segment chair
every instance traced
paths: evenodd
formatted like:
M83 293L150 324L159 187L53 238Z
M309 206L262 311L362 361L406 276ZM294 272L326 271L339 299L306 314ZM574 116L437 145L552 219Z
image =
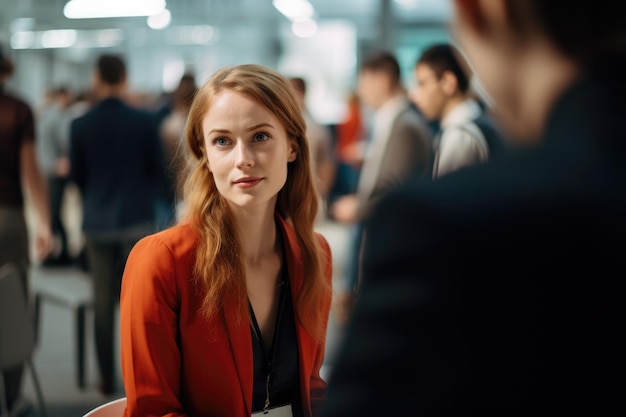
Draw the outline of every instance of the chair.
M86 320L87 314L93 307L93 300L91 284L87 275L70 270L63 269L46 271L46 277L42 280L33 280L33 289L35 301L35 319L36 327L38 331L44 301L68 308L74 314L76 371L77 385L82 389L86 388L86 332L87 324Z
M5 396L5 383L2 371L11 369L23 364L30 369L39 403L41 415L47 417L48 415L40 384L32 359L33 352L35 347L35 331L33 318L28 306L27 300L22 281L17 269L11 264L5 264L0 269L0 416L5 417L9 416L7 400Z
M118 399L110 401L95 408L83 415L83 417L119 417L123 416L126 406L126 396Z

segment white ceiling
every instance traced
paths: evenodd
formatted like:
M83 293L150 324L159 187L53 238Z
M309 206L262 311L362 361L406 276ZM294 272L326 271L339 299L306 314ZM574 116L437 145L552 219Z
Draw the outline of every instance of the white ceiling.
M392 9L394 24L400 26L409 26L432 22L440 22L448 18L450 11L449 0L309 0L316 10L316 16L318 20L347 19L352 21L357 25L359 36L364 38L376 36L381 15L382 5L387 1ZM239 26L253 25L259 27L266 26L268 33L272 32L281 21L286 19L272 6L272 0L167 0L167 8L172 12L172 21L170 26L208 24L227 29ZM83 29L127 28L145 26L145 18L89 19L66 19L61 11L68 0L0 0L0 36L7 39L14 30ZM409 4L404 9L401 4Z

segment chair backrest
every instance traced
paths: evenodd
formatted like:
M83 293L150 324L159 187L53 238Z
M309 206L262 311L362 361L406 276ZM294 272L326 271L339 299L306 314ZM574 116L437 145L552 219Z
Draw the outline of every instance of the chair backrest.
M83 417L122 417L124 413L126 406L126 396L106 403L99 406L86 413Z
M35 334L33 318L29 309L27 299L21 277L15 267L11 264L5 264L0 269L0 370L10 369L24 363L31 357L35 344Z

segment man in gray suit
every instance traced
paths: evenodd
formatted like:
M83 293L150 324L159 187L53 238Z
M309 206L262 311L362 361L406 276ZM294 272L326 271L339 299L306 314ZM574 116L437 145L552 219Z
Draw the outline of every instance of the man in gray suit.
M349 310L349 306L354 300L358 277L358 254L361 243L361 233L359 224L363 221L380 198L407 178L429 178L432 152L432 138L425 121L412 105L402 84L400 66L394 55L386 50L366 56L361 66L358 78L358 93L364 105L373 110L367 147L356 193L342 197L335 201L331 207L331 216L338 221L355 225L354 232L353 258L347 272L347 291L342 295L338 305L342 317Z

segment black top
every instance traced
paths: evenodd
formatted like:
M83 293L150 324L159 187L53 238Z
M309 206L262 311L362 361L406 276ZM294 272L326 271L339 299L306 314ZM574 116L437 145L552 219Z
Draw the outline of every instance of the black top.
M146 111L131 107L120 99L111 97L101 101L86 113L72 122L70 132L70 177L77 185L81 192L83 208L83 231L91 236L118 235L139 229L154 230L155 219L154 212L154 203L159 182L163 177L163 152L159 135L152 115Z
M27 142L33 142L35 138L34 116L31 107L23 100L11 94L6 93L2 84L0 84L0 206L21 208L23 204L23 198L21 180L21 160L20 156L22 145Z
M303 416L302 407L300 396L298 347L294 314L288 276L286 268L283 268L278 310L273 340L269 352L265 348L261 333L251 306L250 311L252 324L251 328L253 347L254 379L252 408L253 412L263 410L266 398L266 383L269 375L269 398L270 402L269 409L286 404L292 404L292 412L294 417Z

